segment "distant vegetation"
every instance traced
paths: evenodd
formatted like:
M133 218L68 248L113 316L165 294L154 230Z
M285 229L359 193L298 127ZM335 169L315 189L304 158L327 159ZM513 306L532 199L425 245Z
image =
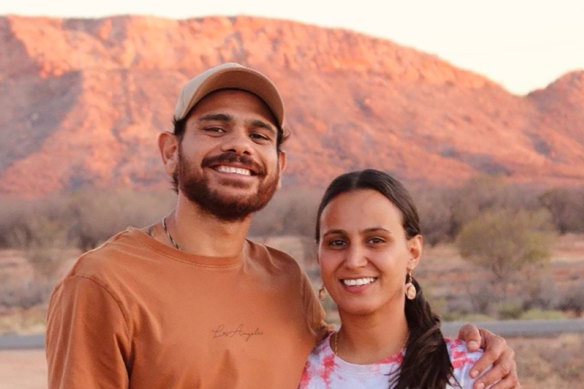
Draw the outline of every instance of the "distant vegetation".
M495 312L500 316L513 317L530 309L562 309L580 312L584 309L584 285L565 290L561 298L548 297L559 292L546 289L545 269L556 234L584 232L584 188L552 188L542 189L506 183L501 176L479 176L452 188L439 188L409 185L420 211L426 244L432 246L440 244L455 244L463 258L490 275L476 284L477 293L469 295L474 309L458 309L456 304L446 304L446 315ZM77 253L96 247L112 235L128 226L142 227L156 222L173 208L175 198L171 191L160 193L121 190L105 191L86 188L75 192L36 200L25 200L5 197L0 199L0 249L20 249L34 271L34 281L16 290L5 290L11 286L2 285L0 306L29 306L44 302L67 256L64 252L75 248ZM268 206L254 217L250 235L262 239L280 236L297 236L308 247L298 259L313 268L308 271L318 282L313 259L314 226L316 210L323 189L303 188L288 188L278 192ZM518 274L530 274L528 283L518 281ZM484 287L489 289L488 298L484 297Z

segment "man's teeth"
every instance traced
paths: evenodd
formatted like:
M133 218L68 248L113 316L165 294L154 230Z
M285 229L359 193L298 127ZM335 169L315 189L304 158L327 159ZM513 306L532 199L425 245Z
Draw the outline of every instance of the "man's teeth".
M220 165L216 170L220 172L238 174L250 176L251 174L250 170L242 168L234 167L230 166L226 166Z
M343 279L342 281L345 285L350 286L358 286L367 284L371 283L375 281L375 277L365 277L367 278L347 279Z

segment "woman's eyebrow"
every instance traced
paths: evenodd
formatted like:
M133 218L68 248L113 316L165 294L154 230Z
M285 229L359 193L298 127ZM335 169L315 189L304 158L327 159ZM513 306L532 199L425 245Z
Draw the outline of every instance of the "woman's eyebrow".
M386 228L382 227L371 227L366 229L362 231L365 232L372 232L383 231L388 233L391 234L391 231Z
M328 235L335 234L343 234L344 232L343 230L339 229L335 229L333 230L329 230L324 233L323 236L324 237Z

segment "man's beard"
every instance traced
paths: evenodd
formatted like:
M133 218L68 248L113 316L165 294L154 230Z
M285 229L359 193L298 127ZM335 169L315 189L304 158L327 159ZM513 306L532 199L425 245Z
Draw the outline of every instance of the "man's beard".
M267 171L246 156L239 156L233 153L225 153L215 157L203 159L201 165L202 169L212 163L225 162L237 162L249 167L253 167L260 181L257 192L246 197L229 197L221 194L219 190L212 190L209 185L209 180L205 177L196 175L179 148L178 157L177 177L180 190L188 199L197 204L205 211L224 221L232 222L241 220L264 207L272 197L278 186L279 175L278 171L271 177L267 177ZM226 185L243 187L235 182Z

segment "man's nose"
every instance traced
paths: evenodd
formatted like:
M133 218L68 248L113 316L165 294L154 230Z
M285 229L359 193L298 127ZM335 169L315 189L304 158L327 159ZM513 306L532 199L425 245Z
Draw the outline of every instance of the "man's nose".
M253 150L252 145L252 141L249 136L245 133L241 131L233 131L229 136L224 138L224 142L222 145L222 151L228 151L233 152L238 155L251 155Z

